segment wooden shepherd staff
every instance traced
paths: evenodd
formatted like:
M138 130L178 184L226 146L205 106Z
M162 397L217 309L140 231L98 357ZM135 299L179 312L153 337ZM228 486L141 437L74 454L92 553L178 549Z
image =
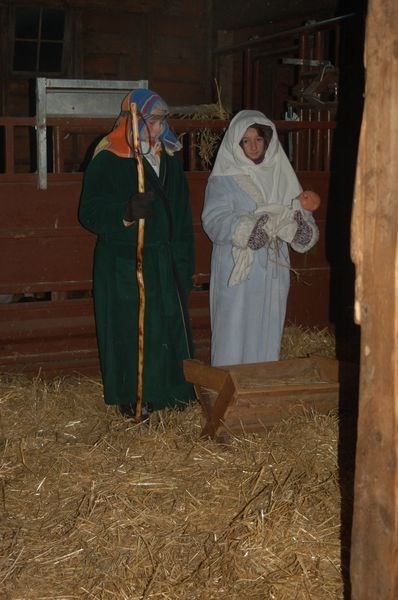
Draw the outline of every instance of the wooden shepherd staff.
M145 305L145 290L143 274L143 255L144 239L145 219L138 219L138 226L137 244L136 255L136 273L139 295L138 334L138 354L136 408L135 416L137 424L141 421L142 411L143 381L144 353L144 327ZM137 105L134 101L130 106L132 121L133 145L135 158L137 163L138 183L138 192L145 192L144 171L140 146L137 110Z

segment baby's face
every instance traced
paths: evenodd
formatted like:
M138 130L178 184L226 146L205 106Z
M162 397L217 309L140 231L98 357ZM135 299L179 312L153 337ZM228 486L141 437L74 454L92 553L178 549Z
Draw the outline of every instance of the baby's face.
M319 195L312 191L305 191L300 194L300 202L302 207L307 210L312 211L316 210L320 205L320 199Z

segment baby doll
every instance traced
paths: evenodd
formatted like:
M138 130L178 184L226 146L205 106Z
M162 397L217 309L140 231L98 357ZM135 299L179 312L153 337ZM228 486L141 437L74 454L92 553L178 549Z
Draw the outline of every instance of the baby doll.
M320 198L318 194L312 191L305 190L298 197L300 201L302 208L312 212L318 209L320 205Z

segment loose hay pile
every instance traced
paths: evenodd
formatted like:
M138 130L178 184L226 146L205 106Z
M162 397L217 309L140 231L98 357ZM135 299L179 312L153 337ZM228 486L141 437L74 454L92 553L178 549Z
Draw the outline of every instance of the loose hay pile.
M212 128L202 127L197 130L196 135L196 146L200 160L200 166L202 170L211 170L213 166L220 144L225 132L226 126L220 131L216 131ZM195 120L218 120L227 121L231 118L231 114L227 108L223 105L221 98L221 90L216 80L215 84L218 98L216 103L197 105L195 112L176 115L180 118L189 118Z
M1 528L3 557L0 561L0 596L11 599L139 599L196 600L337 599L343 597L340 558L340 500L337 463L338 417L309 415L284 422L271 431L234 440L228 448L198 438L200 430L200 408L194 404L184 412L167 411L152 415L149 425L134 425L103 404L101 382L86 378L67 378L50 382L3 376L0 381L2 450L0 466L2 479L0 503L3 513Z
M336 354L336 348L335 339L332 333L326 328L322 329L314 328L305 328L301 326L291 325L285 326L281 347L281 358L283 359L303 357L315 355L324 356L331 358L335 358Z

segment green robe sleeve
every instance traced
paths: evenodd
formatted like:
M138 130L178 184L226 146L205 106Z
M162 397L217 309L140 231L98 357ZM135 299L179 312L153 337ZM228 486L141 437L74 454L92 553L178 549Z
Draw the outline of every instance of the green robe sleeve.
M109 233L124 234L126 229L123 223L123 216L125 205L129 197L137 191L137 181L136 168L131 168L131 180L128 185L121 183L125 181L125 175L121 171L121 161L111 153L106 151L101 151L89 164L85 174L83 189L80 201L79 212L79 220L84 227L98 235Z

